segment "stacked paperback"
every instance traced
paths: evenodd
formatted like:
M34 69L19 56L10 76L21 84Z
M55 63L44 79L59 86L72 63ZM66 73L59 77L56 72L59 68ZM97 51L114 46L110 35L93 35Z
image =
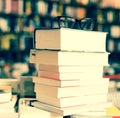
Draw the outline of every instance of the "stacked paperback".
M32 102L32 106L48 111L58 113L64 116L80 113L89 113L89 111L100 114L105 114L105 108L112 104L107 101L108 88L109 84L109 79L103 79L103 67L108 64L108 57L109 53L106 52L106 41L107 33L103 32L93 31L87 31L75 29L63 28L58 29L36 29L34 33L35 43L34 41L35 48L30 50L30 63L36 64L38 75L35 77L33 77L34 86L34 90L36 94L36 101Z
M15 107L17 100L17 95L13 95L12 92L12 87L9 85L5 85L7 86L4 85L2 86L0 86L0 113L3 113L1 114L6 113L4 114L9 113L15 113L16 112Z

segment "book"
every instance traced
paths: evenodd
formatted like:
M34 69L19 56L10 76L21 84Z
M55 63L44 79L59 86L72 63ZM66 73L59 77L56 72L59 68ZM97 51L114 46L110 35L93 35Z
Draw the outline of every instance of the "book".
M2 113L7 114L12 113L14 117L14 113L16 113L17 108L16 110L17 106L16 107L17 103L17 95L12 95L12 97L10 101L2 102L0 104L0 113Z
M56 86L60 87L73 86L79 86L80 85L79 82L80 84L79 80L61 80L63 81L49 78L45 78L36 76L33 77L33 81L36 85L36 83L45 85Z
M12 87L10 86L0 86L0 103L9 102L10 102L10 101L12 97Z
M12 88L12 93L14 94L18 93L18 86L19 82L18 79L14 79L10 78L9 79L3 78L1 79L0 80L0 86L11 86Z
M10 101L8 102L4 102L0 103L0 111L3 109L14 108L17 101L17 95L12 95L12 97Z
M46 78L35 76L33 76L33 81L35 85L36 83L39 84L47 85L51 86L62 87L77 86L95 86L96 84L96 86L100 85L104 86L102 85L106 85L106 88L109 84L109 79L103 79L102 77L98 79L96 78L89 78L85 80L84 79L74 80L75 79L71 80L59 80L50 78Z
M76 114L80 112L83 112L93 110L91 109L106 108L111 107L112 103L110 102L102 102L90 104L88 105L89 104L80 105L69 107L59 108L48 104L43 102L37 101L35 101L31 103L31 105L37 108L49 111L51 112L60 114L64 116Z
M84 97L82 96L95 95L99 95L106 94L107 96L108 90L108 86L107 84L103 85L104 84L99 84L91 86L83 86L85 87L80 86L76 86L62 87L50 86L48 85L38 84L36 82L34 90L36 92L36 96L38 94L43 95L47 97L48 96L52 98L61 98L68 97L79 96ZM53 92L50 92L51 91Z
M107 94L105 93L106 94L95 95L81 96L66 97L62 98L57 98L41 95L43 94L36 94L36 98L38 101L46 103L60 108L73 106L86 104L90 104L100 102L106 102L107 100Z
M96 72L89 73L91 72L83 72L85 73L81 72L58 72L44 71L38 71L37 74L38 72L38 77L43 77L50 78L58 80L77 80L86 79L90 79L90 77L91 77L95 78L96 75L96 79L97 78L101 78L103 74L103 71L99 72L94 73Z
M78 92L80 90L80 86L74 86L70 87L72 86L66 87L58 87L46 85L38 84L36 82L34 90L36 93L37 94L43 95L51 97L60 98L65 97L78 96L79 95ZM51 91L53 92L50 92Z
M35 44L34 44L36 49L46 49L61 50L65 50L80 51L97 52L106 52L106 42L107 32L93 31L87 31L75 29L66 28L54 29L46 29L36 28L34 32L34 34Z
M37 99L33 98L20 98L19 103L19 108L18 109L20 118L29 118L27 117L31 118L35 117L36 118L63 118L61 115L47 111L47 110L38 109L38 108L31 106L31 103Z
M42 71L46 71L59 72L100 72L101 71L102 73L103 69L103 66L88 66L90 65L82 66L78 66L80 65L76 66L78 65L74 66L68 66L70 65L66 66L53 65L49 65L39 64L37 65L36 63L37 70L40 71L38 70Z
M53 65L72 65L70 66L75 65L73 66L78 65L76 66L81 65L79 66L85 65L83 66L88 65L86 66L91 65L100 65L98 66L102 65L103 66L108 65L108 59L109 53L105 52L107 53L101 53L79 52L71 51L73 52L69 51L57 51L45 50L41 50L31 49L30 52L30 63L40 64Z

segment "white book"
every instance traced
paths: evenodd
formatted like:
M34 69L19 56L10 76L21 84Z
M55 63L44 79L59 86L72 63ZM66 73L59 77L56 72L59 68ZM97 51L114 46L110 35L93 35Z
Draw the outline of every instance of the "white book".
M106 85L106 88L109 84L109 79L105 79L101 77L102 78L89 78L85 80L86 79L73 80L75 79L71 80L60 80L48 78L43 77L33 76L33 81L36 85L36 83L39 84L47 85L51 86L62 87L77 86L94 86L103 85L101 86Z
M5 113L3 114L12 113L16 113L15 108L6 108L8 109L4 108L6 109L2 108L4 109L0 109L0 113Z
M37 28L39 29L35 29L35 48L38 49L45 49L62 50L68 50L79 51L83 51L100 52L106 52L106 40L107 32L93 31L87 31L75 29L66 28L54 29L41 29Z
M7 92L1 93L0 91L0 103L6 102L10 102L10 101L12 97L12 93L11 92Z
M8 85L4 86L6 85L2 86L4 85L0 86L0 103L9 102L10 102L10 101L12 98L12 87L10 85L6 86Z
M67 65L65 66L72 65L70 66L75 65L73 66L78 65L76 66L81 65L79 66L84 65L85 67L85 65L89 66L87 65L100 65L98 66L103 65L101 66L106 65L108 65L108 59L109 53L100 53L80 52L60 51L55 51L45 50L41 50L31 49L30 52L30 62L33 63L41 64L52 65Z
M31 105L37 108L49 111L55 113L57 113L63 115L63 116L76 114L80 112L91 111L89 110L103 108L111 107L112 103L110 102L103 102L90 104L88 105L89 104L83 105L73 106L71 107L59 108L48 104L43 102L37 101L33 102L32 101Z
M10 101L8 102L4 102L0 103L0 110L3 109L14 108L15 105L17 101L17 95L12 95L12 97Z
M34 76L33 78L33 82L36 83L45 85L54 86L62 87L69 86L79 86L80 84L79 80L61 80L63 81L54 79L41 77Z
M69 97L61 98L57 98L41 95L43 94L36 94L36 99L41 102L45 102L44 103L52 105L60 108L73 106L87 104L91 104L99 102L106 102L107 100L107 94L105 93L106 94L95 95L81 96Z
M77 86L61 87L52 86L40 84L35 83L34 91L36 92L36 95L41 94L39 95L48 96L54 98L59 98L70 97L77 96L84 97L82 96L99 95L106 94L107 96L108 90L108 86L107 84L103 85L101 84L89 86L90 85L86 86L82 87L83 86Z
M1 79L0 80L0 86L11 86L12 88L12 93L16 94L18 92L18 88L19 80L18 79L14 79L10 78L9 79L3 78Z
M96 78L102 78L103 74L102 70L101 72L95 72L97 73L93 72L92 73L88 72L83 72L85 73L81 72L58 72L44 71L38 71L38 75L39 77L43 77L55 79L60 80L78 80L85 79L85 77L88 79L90 79L91 75L93 77L95 77L96 74Z
M100 72L101 71L102 73L103 69L103 66L88 66L90 65L82 66L77 65L79 66L75 65L77 66L65 66L53 65L49 65L39 64L37 65L36 66L38 71L41 70L41 71L45 71L60 72Z
M19 114L19 118L34 118L32 117L39 118L64 118L60 115L55 113L52 113L46 110L35 108L37 107L32 107L31 104L34 100L37 100L34 98L20 98L19 102L19 106L18 110Z

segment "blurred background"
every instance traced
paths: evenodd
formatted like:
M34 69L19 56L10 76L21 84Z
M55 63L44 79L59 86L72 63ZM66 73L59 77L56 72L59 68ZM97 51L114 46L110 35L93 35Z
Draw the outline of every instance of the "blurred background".
M95 31L96 30L98 31L109 32L110 35L106 46L107 51L110 52L109 58L109 62L110 66L105 68L104 74L119 74L120 72L120 0L0 0L0 78L15 78L22 75L31 76L35 75L36 74L36 70L34 66L34 65L29 63L29 57L30 51L33 47L34 31L35 28L42 27L49 27L50 25L50 19L53 17L60 15L67 15L79 18L88 17L95 18L97 22L96 23Z

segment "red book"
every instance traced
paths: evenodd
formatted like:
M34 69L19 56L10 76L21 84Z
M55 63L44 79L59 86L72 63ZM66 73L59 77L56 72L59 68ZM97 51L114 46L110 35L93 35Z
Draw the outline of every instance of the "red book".
M103 75L103 78L116 79L120 79L120 74L115 74L117 75Z

